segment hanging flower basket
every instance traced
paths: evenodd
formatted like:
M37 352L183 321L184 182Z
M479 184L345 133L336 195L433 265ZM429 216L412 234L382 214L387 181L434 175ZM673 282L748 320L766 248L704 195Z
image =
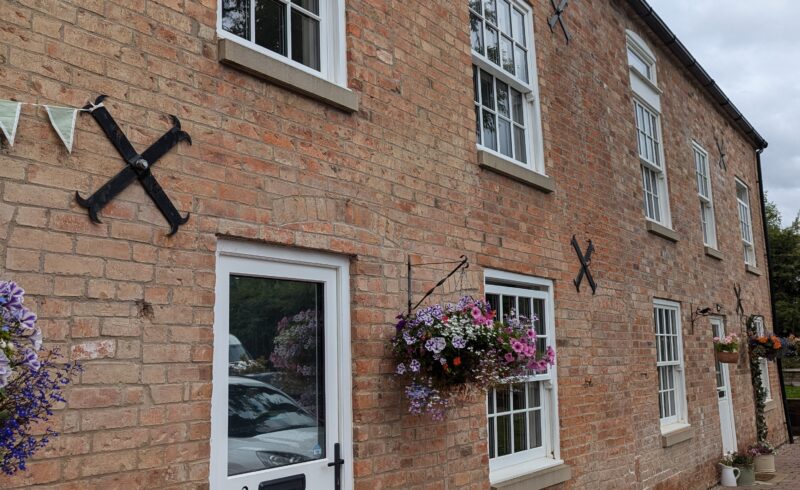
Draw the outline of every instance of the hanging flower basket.
M739 337L735 332L724 337L714 337L713 340L717 360L722 363L727 363L734 364L738 363L739 357Z
M545 371L554 363L555 351L548 345L543 352L537 352L537 333L534 324L538 319L509 315L504 322L495 318L495 313L485 301L465 296L456 304L436 305L425 308L409 315L399 315L392 343L393 352L396 362L396 374L407 378L405 392L409 405L409 412L413 414L429 413L434 420L441 420L454 392L468 384L486 388L508 381L512 378Z
M765 358L771 361L778 359L797 355L798 349L798 339L793 335L786 337L781 337L770 334L760 336L753 333L749 338L750 354L752 358Z
M717 351L716 356L717 360L721 363L733 364L737 364L739 359L739 351L733 352L725 352Z

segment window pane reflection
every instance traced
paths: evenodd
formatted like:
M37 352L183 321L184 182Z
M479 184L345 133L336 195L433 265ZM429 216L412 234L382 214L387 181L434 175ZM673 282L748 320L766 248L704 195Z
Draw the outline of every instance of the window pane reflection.
M230 284L228 414L228 475L234 475L325 458L324 338L323 285L317 283L231 275Z

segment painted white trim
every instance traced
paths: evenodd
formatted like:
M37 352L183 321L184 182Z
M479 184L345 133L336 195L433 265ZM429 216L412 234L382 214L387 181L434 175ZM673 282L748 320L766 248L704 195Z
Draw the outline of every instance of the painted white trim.
M669 196L669 188L664 149L664 140L662 130L662 123L660 111L643 99L634 92L633 97L634 103L634 127L636 132L637 146L637 157L641 165L646 167L658 173L658 180L657 184L661 193L659 197L661 220L657 221L647 216L645 209L645 217L651 221L668 228L672 230L671 212L671 208ZM638 143L639 134L638 119L636 108L636 103L639 103L645 109L650 111L655 118L656 134L658 145L658 156L661 168L643 159L639 156ZM645 193L644 183L642 182L644 204L645 208L647 206Z
M217 23L216 28L218 37L231 40L262 54L312 75L340 86L347 89L346 36L345 0L320 0L320 53L320 67L319 71L292 60L290 56L284 56L263 47L250 40L243 38L224 30L222 26L222 0L217 0ZM254 18L250 20L254 25ZM252 25L251 32L255 32ZM287 50L291 48L287 46Z
M737 177L735 177L735 194L737 202L737 213L739 217L739 222L738 224L740 236L743 244L745 255L745 264L753 267L757 267L757 261L755 249L755 238L753 232L752 210L750 202L750 187ZM746 208L747 214L745 215L747 228L747 233L750 237L749 241L742 236L741 222L743 217L742 212L742 206ZM747 200L744 201L739 198L738 187L741 186L745 191Z
M733 409L733 397L728 364L715 361L720 367L720 371L726 386L726 399L730 430L732 441L731 441L733 450L738 449L735 418L735 412ZM726 334L724 318L720 316L710 316L709 318L714 336L722 337ZM723 425L722 415L720 412L720 431L724 430ZM725 454L725 449L723 446L723 454ZM721 397L717 400L723 400Z
M649 46L639 35L632 31L626 29L625 33L626 37L626 46L640 59L650 67L651 77L648 78L645 74L641 74L644 79L657 88L657 73L656 69L657 59L655 54ZM632 71L640 72L634 68L631 67ZM626 53L626 61L627 59L627 51Z
M521 452L499 458L494 458L489 461L491 484L503 481L537 470L543 469L563 463L560 458L560 426L558 412L558 393L557 370L558 352L556 352L556 364L548 368L548 372L543 375L532 376L528 381L533 382L538 381L542 383L542 407L547 407L547 412L542 420L542 436L543 448ZM544 300L546 311L546 343L556 349L554 294L554 284L552 280L499 270L484 269L484 291L499 294L520 295ZM519 290L527 286L545 287L547 291L525 289ZM502 282L504 285L488 284L488 281Z
M335 348L338 352L337 374L335 382L326 382L326 396L329 401L334 393L337 400L338 437L326 440L328 461L333 457L332 448L335 441L340 443L342 457L345 461L342 471L342 485L345 490L352 490L354 486L352 433L352 387L350 325L349 260L345 257L319 252L221 239L217 242L216 261L216 297L214 313L214 346L212 372L211 424L211 442L209 480L211 490L230 488L231 480L239 480L238 476L229 478L227 472L227 438L228 352L229 278L231 273L253 274L290 279L321 280L328 276L335 284L335 311L337 327L335 339L328 339L336 344ZM312 462L290 466L294 471L311 466ZM261 475L274 469L245 475ZM270 268L278 273L274 274L264 273ZM326 339L326 349L331 346ZM330 299L326 290L326 302Z

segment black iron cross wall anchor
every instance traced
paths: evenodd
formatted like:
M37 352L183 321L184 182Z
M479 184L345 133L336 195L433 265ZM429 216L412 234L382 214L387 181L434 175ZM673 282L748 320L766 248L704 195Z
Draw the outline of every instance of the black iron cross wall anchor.
M168 236L175 234L180 226L188 221L189 215L181 216L151 172L151 167L171 149L181 141L186 141L191 145L191 137L181 129L180 122L177 117L170 115L173 127L163 135L142 153L137 153L125 135L105 107L100 104L107 97L101 94L93 104L88 104L83 108L89 111L126 163L126 167L116 175L87 199L82 198L77 191L76 196L78 204L87 209L90 219L96 223L100 223L97 213L132 182L137 179L169 223L171 228Z
M742 304L741 291L741 286L735 282L733 287L736 298L736 311L739 317L744 316L745 312Z
M719 154L719 159L718 163L720 167L725 171L727 171L725 145L724 139L721 137L717 138L716 134L714 137L715 141Z
M569 0L562 0L557 7L555 0L551 0L551 3L555 11L553 15L548 18L548 24L552 33L554 29L556 24L560 24L562 30L565 36L568 45L572 37L564 23L563 16L564 12L568 5Z
M581 265L581 269L577 277L573 282L576 288L577 292L580 292L580 285L585 275L594 295L596 292L597 285L594 280L590 270L588 269L591 262L591 256L594 251L594 247L592 241L588 239L588 246L585 255L583 254L574 234L571 241L572 246L575 250Z

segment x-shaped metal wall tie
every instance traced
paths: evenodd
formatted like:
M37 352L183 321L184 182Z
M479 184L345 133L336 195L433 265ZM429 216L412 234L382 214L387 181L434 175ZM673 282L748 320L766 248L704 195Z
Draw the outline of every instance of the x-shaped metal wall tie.
M715 134L714 138L719 154L719 159L718 164L723 170L727 171L725 145L724 139L722 137L718 138Z
M567 44L569 43L572 37L564 23L563 16L564 12L568 5L569 0L562 0L558 6L555 4L555 0L551 0L551 3L555 11L553 15L548 18L548 24L552 33L556 24L560 24L562 30L565 36Z
M188 221L189 215L182 217L151 172L151 167L171 149L181 141L186 141L191 145L191 137L181 129L180 122L177 117L170 115L173 127L151 145L142 154L137 153L125 135L102 103L106 96L101 94L93 104L88 104L83 108L89 111L126 163L126 167L116 175L87 199L82 198L77 191L76 196L78 204L87 209L91 220L96 223L100 223L97 213L115 197L137 179L171 226L169 235L175 234L180 226Z
M580 292L580 285L585 275L594 295L596 291L597 286L589 269L589 266L591 262L591 257L594 250L593 244L591 240L588 241L588 246L585 255L583 254L574 234L571 241L572 245L575 250L581 265L581 269L576 279L572 280L575 286L577 291Z

